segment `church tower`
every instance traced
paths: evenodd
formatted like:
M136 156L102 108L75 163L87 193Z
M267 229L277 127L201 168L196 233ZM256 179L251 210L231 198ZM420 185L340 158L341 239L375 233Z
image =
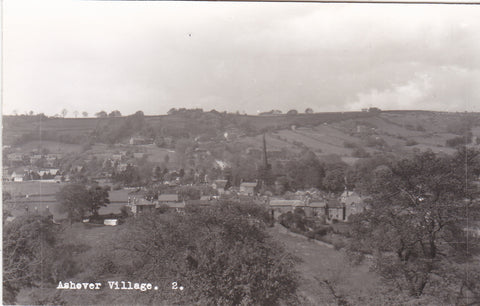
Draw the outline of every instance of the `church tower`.
M268 170L272 169L271 168L271 166L268 162L267 152L266 141L265 134L263 134L263 146L262 165L263 169Z
M263 144L262 161L261 165L259 167L258 172L258 176L260 180L263 189L267 188L269 186L273 183L272 181L271 166L268 162L267 151L266 141L265 134L263 136Z

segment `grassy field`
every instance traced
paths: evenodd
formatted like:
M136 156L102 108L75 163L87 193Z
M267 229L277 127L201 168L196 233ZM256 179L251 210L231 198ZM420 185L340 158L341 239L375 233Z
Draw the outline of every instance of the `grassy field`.
M60 142L46 140L42 141L37 140L35 141L31 141L24 144L19 147L22 152L29 152L39 148L44 148L48 149L50 153L65 153L63 154L71 153L75 153L81 151L81 146L76 144L68 144Z
M298 257L302 261L297 265L297 270L300 274L299 292L301 300L301 305L311 306L316 305L432 305L430 301L426 302L422 299L413 299L400 292L395 288L387 286L378 275L370 270L371 263L367 260L360 264L353 264L344 251L336 250L317 241L290 232L281 225L277 224L268 230L270 235L284 246L286 250Z
M55 195L64 184L50 183L35 181L36 182L29 181L31 182L11 182L3 183L3 192L8 191L12 195L13 199L3 204L5 209L6 209L14 216L18 216L24 214L28 211L44 211L48 208L53 215L55 220L60 220L66 218L66 214L60 212L58 204ZM99 211L100 214L120 213L122 207L127 204L129 191L121 189L122 190L111 190L109 194L110 204L105 207L102 207Z

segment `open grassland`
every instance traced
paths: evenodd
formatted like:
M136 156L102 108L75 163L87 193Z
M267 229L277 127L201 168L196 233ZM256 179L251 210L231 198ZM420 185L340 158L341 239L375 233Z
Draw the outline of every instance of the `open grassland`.
M3 191L9 192L13 197L17 196L26 195L32 196L33 195L42 195L42 196L54 194L59 191L63 184L59 184L50 182L32 181L28 181L24 182L3 182Z
M39 148L41 149L45 148L51 153L61 153L65 154L72 153L77 153L82 149L81 145L75 144L68 144L56 141L42 140L43 141L37 140L33 141L30 141L19 146L21 152L29 152Z
M289 252L298 257L301 261L297 266L297 270L300 274L299 292L301 305L311 306L316 305L439 305L434 297L426 296L418 299L409 297L395 288L388 285L375 273L370 270L371 262L366 260L359 264L354 264L342 250L337 250L322 243L291 232L277 223L273 228L269 228L269 233L286 248Z
M13 216L18 216L36 210L40 212L46 211L48 209L53 215L55 220L61 220L66 218L66 214L60 212L59 205L56 199L56 194L64 184L50 183L35 181L31 181L27 182L3 182L3 192L9 192L13 198L3 204L4 209L8 210ZM109 198L111 203L99 210L99 214L116 214L120 213L122 207L128 204L129 190L120 189L122 190L111 190L109 193Z

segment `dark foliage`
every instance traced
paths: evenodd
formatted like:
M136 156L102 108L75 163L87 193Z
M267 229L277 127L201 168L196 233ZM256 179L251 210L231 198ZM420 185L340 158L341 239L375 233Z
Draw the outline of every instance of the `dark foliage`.
M211 208L189 211L184 216L167 214L157 215L153 218L146 216L132 224L130 234L122 244L126 248L130 249L135 257L141 259L135 263L137 268L134 277L146 277L153 279L169 276L173 277L186 288L181 296L169 297L173 303L187 304L216 305L271 305L278 304L280 300L292 302L295 297L297 280L293 267L295 260L278 245L269 239L264 230L263 217L266 213L262 208L247 204L241 206L230 201Z

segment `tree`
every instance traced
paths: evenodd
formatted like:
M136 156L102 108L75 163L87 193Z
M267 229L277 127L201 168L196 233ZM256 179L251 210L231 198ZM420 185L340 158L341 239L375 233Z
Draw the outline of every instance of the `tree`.
M287 112L287 115L291 116L299 114L298 113L298 111L294 109L290 110Z
M108 116L111 117L121 117L121 112L117 110L112 111Z
M308 150L304 150L300 155L301 157L297 159L292 159L286 163L285 168L285 173L287 180L288 184L287 185L294 190L300 189L313 188L311 187L318 188L322 186L322 180L325 175L324 165L320 162L314 153Z
M55 238L53 224L51 218L35 214L31 214L19 217L14 220L5 224L3 229L3 302L6 304L14 304L16 295L19 290L23 288L39 286L52 280L51 274L54 256L56 252L54 248L55 242Z
M306 114L313 114L314 112L312 108L307 108L305 111Z
M287 253L266 234L264 221L265 211L256 205L225 202L210 208L187 210L185 215L169 213L154 215L145 214L128 224L129 229L118 249L131 251L130 258L136 258L134 274L138 278L147 277L152 280L160 282L167 277L172 277L185 289L181 295L165 296L160 297L169 304L239 305L278 305L283 301L287 304L294 304L295 292L298 285L296 272L294 270L295 259ZM158 290L156 294L163 294Z
M88 112L84 111L82 113L83 117L88 117Z
M179 200L181 201L192 200L199 200L201 197L201 190L193 186L182 186L178 191Z
M57 200L59 203L59 210L63 213L67 213L71 225L74 221L78 221L82 219L87 211L91 211L91 207L89 205L90 195L89 197L89 192L86 187L82 184L77 184L73 183L75 184L70 184L63 187L60 190L56 195Z
M77 118L79 113L76 109L73 113L75 117L76 118Z
M98 185L94 185L89 188L88 191L90 211L91 211L93 215L98 215L98 210L102 207L106 206L110 203L109 196L110 187L108 186L103 187Z
M104 118L108 117L108 116L106 112L102 110L102 111L96 113L95 116L98 118Z
M62 109L61 114L63 118L65 118L68 112L66 109Z
M356 217L354 221L352 248L359 250L373 250L375 256L377 269L385 279L395 282L415 297L421 296L429 283L436 282L432 287L441 288L445 292L452 289L449 279L455 278L448 268L455 262L468 263L477 251L478 242L464 230L466 220L479 218L478 194L472 184L479 168L479 152L463 149L454 156L438 156L431 152L416 153L413 157L391 162L387 165L377 167L372 174L373 178L363 191L370 195L370 209ZM465 283L465 279L457 279L456 284Z
M323 180L323 186L327 191L331 192L338 193L344 190L345 188L345 171L341 168L338 168L330 170L327 171Z

